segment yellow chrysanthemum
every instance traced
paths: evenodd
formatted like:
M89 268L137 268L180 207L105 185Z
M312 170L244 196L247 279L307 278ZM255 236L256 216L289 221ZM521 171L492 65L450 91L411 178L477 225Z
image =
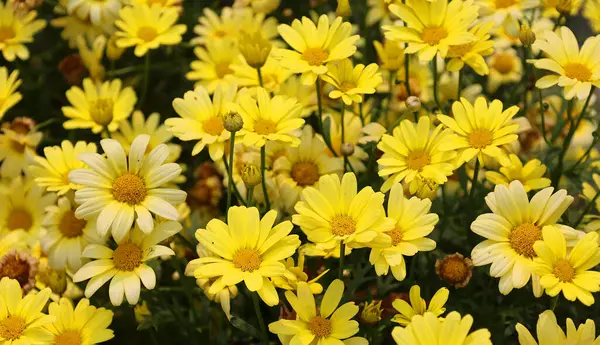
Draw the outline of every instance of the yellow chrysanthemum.
M550 31L546 32L544 36L536 40L533 45L548 55L545 59L531 60L536 68L550 71L554 73L543 77L536 82L536 87L543 89L548 88L557 84L561 87L564 87L564 97L569 100L575 97L581 100L587 98L590 93L592 86L600 86L600 55L596 54L600 47L598 37L591 37L586 40L580 50L576 37L572 31L565 26L560 26L560 35Z
M381 73L378 70L378 65L374 63L367 65L359 64L354 67L352 63L348 58L341 61L327 64L328 72L321 78L326 82L332 85L335 89L329 92L329 98L336 99L341 98L344 103L349 107L353 103L362 103L363 99L363 95L375 93L376 89L383 81Z
M257 292L267 305L272 306L279 304L279 298L273 284L269 278L284 275L285 267L281 261L286 259L293 255L301 243L297 235L289 235L294 226L288 220L273 226L277 216L277 212L273 210L266 213L264 217L260 218L258 209L254 207L247 208L234 206L228 210L227 224L217 219L213 219L207 224L206 229L199 229L196 233L197 240L215 255L191 261L200 264L193 274L198 278L217 279L208 291L212 293L217 292L228 286L233 286L243 281L249 290Z
M490 171L486 171L485 175L486 179L495 185L501 184L507 186L513 181L518 180L523 184L526 192L545 188L550 186L551 182L549 178L545 178L546 166L536 159L532 159L523 165L519 157L514 154L509 154L509 160L501 162L500 172Z
M109 132L113 132L117 130L120 122L128 118L131 114L135 105L137 97L132 87L128 87L122 88L122 83L120 79L116 79L111 81L106 81L101 84L95 84L91 79L87 78L83 80L83 90L77 86L72 87L66 92L66 96L72 106L62 107L63 114L70 119L63 123L63 127L68 130L82 128L91 129L93 133L99 133L106 128Z
M349 109L345 111L344 121L344 142L354 144L354 153L346 158L356 173L364 172L367 167L363 161L369 157L362 147L358 145L362 135L363 126L359 116L355 115ZM338 157L342 157L341 149L343 144L342 139L342 130L341 117L339 116L325 115L325 119L329 118L329 128L324 129L329 131L330 141L332 147ZM334 155L328 147L327 147L324 152L330 157L334 157Z
M17 57L22 60L29 59L30 54L25 44L33 42L33 36L46 26L46 21L41 19L35 20L37 13L36 11L29 11L22 15L18 14L13 6L2 2L0 5L0 50L7 61L14 61Z
M120 0L107 0L103 1L89 0L66 0L66 8L69 14L77 17L82 20L91 22L94 25L98 26L107 23L113 23L116 18L118 17L119 11L123 5L124 1Z
M491 21L497 25L502 24L506 18L510 18L521 19L524 15L524 11L539 6L539 2L536 0L476 0L476 3L481 6L480 13L482 20L487 21Z
M373 248L370 254L369 261L375 268L377 275L387 275L390 268L395 279L401 281L405 279L407 271L404 256L413 256L420 251L430 251L436 248L436 243L433 239L426 238L433 230L439 219L438 214L430 213L431 205L431 200L427 199L422 200L416 197L406 198L401 184L395 184L391 189L388 203L387 216L396 221L395 227L391 230L384 233L391 238L391 246L387 248Z
M235 81L233 65L238 65L243 66L243 58L239 52L234 41L228 40L216 40L214 41L208 41L204 47L195 47L194 53L198 59L191 62L191 71L186 74L187 79L195 82L196 87L201 86L207 89L209 94L213 94L220 83L224 82L231 83Z
M494 42L490 39L491 36L489 32L492 29L493 23L488 23L486 24L478 24L469 30L477 39L475 41L459 45L450 45L447 56L450 60L447 64L448 71L456 72L462 69L466 63L479 75L486 75L490 72L487 64L483 57L492 54Z
M539 315L536 328L539 344L527 328L520 323L517 323L516 328L520 345L532 345L563 344L592 345L597 344L600 340L600 338L596 338L596 330L594 321L589 319L584 323L576 327L572 319L568 318L566 320L567 330L566 334L558 324L554 311L547 310Z
M146 262L157 257L175 255L172 249L158 244L179 232L183 228L178 222L172 221L158 223L150 233L144 234L137 226L117 243L117 248L113 250L103 245L95 244L89 244L82 252L82 257L94 260L86 264L77 271L73 277L73 282L80 282L89 279L85 291L85 296L89 298L103 285L110 280L109 295L111 303L116 306L121 305L125 297L130 306L138 303L140 295L140 281L148 291L154 289L156 282L156 276L154 271Z
M454 0L450 2L443 0L430 1L426 0L414 0L407 4L399 3L389 5L390 11L406 22L407 26L397 25L383 25L386 39L409 44L404 53L409 54L419 53L419 59L423 61L431 61L439 51L442 57L446 57L450 46L461 45L474 41L478 38L467 30L477 17L478 6L473 5L473 1Z
M385 70L396 71L404 67L404 58L405 60L404 47L400 43L390 40L385 40L383 44L378 41L374 41L373 44L377 54L379 62L380 67Z
M413 285L409 292L409 297L410 303L402 299L397 299L393 301L392 305L399 313L392 318L392 321L404 326L411 325L416 316L422 316L428 313L437 318L443 314L446 310L444 306L448 299L449 295L449 290L446 288L439 289L434 295L428 305L426 302L421 296L421 290L419 285Z
M583 10L583 15L595 33L600 33L600 0L589 0L585 2Z
M7 67L0 67L0 119L2 119L8 110L15 106L22 98L22 94L17 91L22 82L19 78L19 70L13 70L9 75Z
M504 110L501 100L495 100L488 104L484 97L478 97L473 106L465 97L453 103L452 108L453 118L446 115L438 115L438 120L457 134L443 144L449 149L459 150L459 158L466 163L477 156L481 163L484 155L500 160L506 157L506 153L500 147L515 141L519 138L516 132L520 126L511 120L520 111L516 105Z
M435 129L431 131L430 118L423 115L416 124L408 120L403 120L399 126L394 129L393 136L384 133L378 147L384 153L378 162L382 167L379 171L380 176L389 176L380 189L386 193L392 186L402 181L414 184L415 178L424 178L431 179L440 184L445 183L455 168L454 163L456 156L455 149L447 144L453 138L449 130L444 130L442 125L438 125Z
M35 123L30 119L14 119L11 125L5 126L0 130L0 162L2 163L0 169L0 176L7 178L12 178L20 176L21 172L25 171L30 163L29 158L35 156L35 151L37 147L42 139L43 134L35 129ZM21 126L21 120L26 122L25 126Z
M62 298L57 302L50 303L48 311L50 316L54 317L55 321L45 327L53 334L53 340L50 344L61 345L91 345L101 343L109 340L114 337L113 331L108 328L113 318L113 312L104 308L97 308L91 305L89 300L85 299L81 299L78 303L75 308L70 300L66 298Z
M277 28L281 36L294 50L280 49L273 49L273 56L280 60L283 66L289 69L293 72L302 74L302 81L304 85L314 84L318 76L328 73L327 63L343 60L353 55L356 51L355 43L359 38L358 34L351 36L353 26L347 22L342 22L342 17L337 17L331 24L327 15L322 15L319 19L317 25L307 17L303 17L302 21L295 19L291 26L282 24Z
M488 58L489 72L487 88L488 88L489 92L495 92L501 85L508 84L513 84L518 82L521 80L523 72L523 66L520 58L515 50L511 48L507 49L499 50Z
M281 95L296 96L292 93L284 93L280 92L282 87L291 75L291 72L287 69L281 66L281 62L271 57L269 57L261 68L261 72L263 87L270 92ZM240 87L249 87L251 93L255 93L260 84L257 69L247 64L232 64L231 67L235 80Z
M285 292L286 298L296 313L296 320L287 320L283 319L269 324L269 331L277 335L283 344L297 344L306 345L310 344L333 345L344 343L354 345L367 345L368 341L363 337L352 337L359 332L359 325L357 321L351 320L359 311L359 307L353 302L348 302L339 307L344 291L344 283L337 278L328 287L318 309L316 306L314 297L308 285L303 282L298 284L297 295L290 291Z
M130 230L137 215L137 224L143 232L150 233L154 227L152 213L169 220L178 220L179 213L175 206L184 202L186 195L184 191L163 187L181 174L181 167L176 163L164 163L169 153L168 147L162 143L146 155L146 150L150 139L149 135L140 135L133 141L128 156L117 140L104 138L100 143L107 158L97 153L83 153L78 156L90 168L73 170L69 175L70 181L83 185L75 194L75 202L80 205L75 212L76 217L86 219L97 216L96 226L99 235L104 237L112 227L112 234L116 241L120 242Z
M322 294L323 288L318 280L326 274L329 270L325 270L315 277L309 280L307 275L304 271L304 266L305 254L299 251L297 265L295 264L294 259L290 257L284 261L286 267L286 271L283 276L277 277L273 277L272 280L273 284L277 287L285 290L296 291L300 283L304 283L308 284L310 291L314 294Z
M146 55L150 49L156 49L163 45L175 45L180 43L187 28L184 24L174 25L179 17L178 9L172 8L163 9L157 5L150 7L147 5L135 5L122 8L119 12L119 18L115 23L119 31L115 32L118 39L116 42L117 47L124 48L135 46L134 54L139 57Z
M584 235L571 250L567 253L567 244L564 236L558 228L551 226L545 226L542 231L542 241L538 241L532 246L538 256L534 261L534 272L540 276L540 284L549 296L555 296L562 292L563 296L570 301L578 300L586 306L591 306L596 301L591 293L600 291L600 272L592 270L600 263L600 250L598 242L598 234L594 232Z

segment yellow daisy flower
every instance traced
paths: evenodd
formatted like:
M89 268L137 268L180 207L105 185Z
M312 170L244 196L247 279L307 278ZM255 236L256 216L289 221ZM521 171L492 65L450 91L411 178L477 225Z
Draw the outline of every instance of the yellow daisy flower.
M55 6L54 11L58 16L50 21L50 22L53 27L62 28L61 37L68 42L70 48L77 48L78 37L81 36L91 43L98 37L104 35L111 35L114 30L113 21L104 21L95 26L89 19L89 17L85 19L81 19L75 15L70 15L67 11L67 0L59 0L57 5Z
M122 89L122 83L120 79L116 79L111 81L106 81L101 84L95 84L91 79L87 78L83 80L83 89L77 86L73 86L66 92L66 96L72 106L61 107L63 114L70 119L63 123L63 127L68 130L82 128L87 129L91 129L93 133L99 133L106 128L109 132L113 132L117 130L120 122L128 118L133 110L137 99L135 92L131 87L126 87Z
M486 24L479 24L474 26L469 30L477 39L475 41L459 45L450 45L447 56L450 60L446 66L448 71L455 72L461 70L464 66L466 64L472 68L478 75L486 75L490 72L487 64L483 57L493 54L494 48L493 50L494 41L490 40L491 35L489 33L493 26L493 23L488 23Z
M341 241L333 247L328 247L326 243L308 243L304 244L299 248L299 252L307 256L314 256L326 258L330 258L339 259L340 255L341 249L340 250ZM350 255L353 249L345 245L345 256Z
M194 272L196 278L216 279L208 292L215 293L226 287L235 285L243 281L248 289L253 292L257 292L263 301L270 306L279 304L279 298L273 284L269 278L284 275L285 267L281 261L286 259L293 255L301 243L297 235L289 235L294 226L288 220L273 226L277 216L277 211L271 210L261 219L257 208L253 207L248 208L235 206L228 209L227 224L217 219L213 219L207 224L206 229L200 229L196 231L196 239L216 256L205 257L192 261L201 264Z
M311 85L307 86L302 84L300 77L292 75L281 85L277 94L284 96L293 97L303 106L302 117L305 118L311 115L318 109L317 100L316 85Z
M0 119L2 119L6 112L20 102L22 98L22 94L17 91L18 87L23 83L19 78L19 70L13 70L9 75L7 67L0 67Z
M37 147L42 139L43 134L35 129L35 122L29 118L18 118L13 120L10 124L5 123L0 131L0 162L2 163L0 169L0 176L7 178L13 178L19 176L21 172L25 171L30 163L29 158L35 156L35 151Z
M304 283L308 284L310 291L314 294L321 294L324 288L318 282L319 279L329 272L329 269L325 270L314 278L309 280L307 275L304 271L304 266L305 254L299 251L298 256L298 260L297 267L293 258L289 258L284 261L286 267L286 271L283 276L277 277L273 277L272 280L273 284L278 288L291 291L296 291L300 283Z
M439 219L438 215L433 213L429 213L431 208L431 200L427 199L422 200L416 197L406 198L401 184L395 184L391 189L388 204L387 215L396 221L395 227L391 230L384 233L392 239L391 247L385 248L372 248L368 261L373 265L378 276L387 275L390 269L395 279L401 281L405 279L406 275L406 264L403 256L413 256L420 251L430 251L436 248L436 241L425 237L433 231Z
M292 216L293 223L299 226L307 236L309 241L316 243L323 243L326 248L333 248L341 242L351 247L388 247L391 243L391 238L384 233L393 229L395 223L393 219L386 217L383 206L384 194L375 191L370 187L365 187L357 193L357 183L356 176L352 173L345 173L341 180L338 175L333 174L322 176L319 180L318 187L306 187L302 193L302 200L296 204L295 209L297 213Z
M448 299L449 295L449 290L446 288L439 289L433 296L428 305L425 300L421 297L421 288L417 285L413 285L409 292L409 297L410 303L402 299L397 299L393 301L392 305L399 313L392 318L392 321L404 326L411 325L416 316L422 316L428 313L437 318L443 314L446 310L444 306Z
M404 67L404 61L405 57L404 48L400 43L390 40L385 40L383 44L378 41L374 41L373 44L376 51L381 69L392 71L396 71Z
M537 256L534 261L534 272L540 276L540 283L548 296L555 296L562 292L564 297L570 301L578 300L586 306L591 306L596 301L591 293L600 291L600 272L591 270L600 263L600 250L598 242L598 234L594 232L589 233L582 237L572 249L567 253L567 244L564 236L558 228L551 226L545 226L542 231L542 241L538 241L532 246Z
M379 175L384 177L389 176L380 189L385 193L394 185L402 181L413 184L416 178L424 178L431 179L440 184L445 183L455 168L454 161L457 153L447 144L453 138L449 130L444 130L442 125L438 125L435 129L431 130L430 120L428 116L421 116L417 124L405 119L395 128L392 135L384 134L377 148L384 152L378 162L382 167L379 171Z
M468 162L476 156L481 162L484 155L500 160L506 157L506 153L500 147L515 141L519 138L516 132L520 126L511 120L520 111L516 105L504 110L501 100L494 100L488 105L484 97L480 96L475 101L473 106L465 97L451 105L454 118L441 114L437 116L438 120L457 134L443 144L449 149L459 150L459 157L463 162Z
M52 333L54 338L51 343L56 345L71 344L91 345L108 341L114 337L113 331L108 328L113 318L113 312L104 308L97 308L91 305L89 300L85 299L81 299L78 303L75 308L70 300L66 298L62 298L57 302L50 303L48 311L50 316L54 317L55 321L45 327Z
M151 6L156 5L160 6L163 9L171 8L175 9L179 12L183 11L182 10L182 4L183 0L133 0L132 3L135 4Z
M590 26L595 33L600 33L600 0L589 0L585 2L583 10L583 15L588 22Z
M336 99L341 98L344 103L349 107L353 103L362 103L364 94L371 94L375 93L376 89L383 81L381 73L378 70L378 65L374 63L367 65L359 64L354 67L352 63L348 58L341 61L327 64L328 72L321 78L326 82L332 85L335 89L329 92L329 98Z
M314 84L318 77L328 72L327 63L343 60L353 55L356 51L355 43L359 38L358 34L351 36L353 26L348 22L342 22L342 17L337 17L331 24L327 15L321 15L317 25L307 17L303 17L301 21L295 18L291 26L282 24L277 28L281 36L294 50L280 49L273 49L273 56L280 60L283 66L295 73L302 73L302 84L307 85Z
M488 58L489 72L487 88L488 88L489 92L495 92L501 85L517 83L521 80L523 72L523 68L520 57L518 55L516 50L509 48L510 49L498 50Z
M18 281L4 277L0 282L0 312L0 343L5 344L48 344L52 342L52 334L44 327L53 322L53 317L42 313L52 291L48 287L37 293L31 293L23 297L21 289Z
M36 11L28 11L23 15L19 15L12 5L2 2L0 5L0 50L7 61L14 61L17 57L22 60L29 59L30 54L25 44L33 42L33 35L42 30L46 25L46 21L42 19L35 20L37 13Z
M536 159L529 160L524 166L518 156L514 154L509 154L509 160L501 162L500 172L490 171L486 171L485 175L486 179L495 185L501 184L507 186L513 181L518 180L523 184L526 192L545 188L550 186L551 182L549 178L545 178L546 166Z
M195 82L195 87L201 86L207 89L210 95L214 93L219 84L225 82L233 84L235 80L234 73L234 65L243 66L243 56L239 53L235 42L230 40L208 41L204 47L195 47L194 53L198 59L191 62L190 66L191 70L186 75L187 79Z
M363 161L369 157L362 147L358 145L363 133L363 127L359 116L355 115L347 108L344 118L344 138L346 143L350 143L354 145L354 153L347 157L350 164L356 173L364 172L367 168ZM333 149L338 157L342 157L341 151L342 143L342 131L341 116L333 116L328 114L324 116L325 119L329 118L330 120L329 130L330 142ZM327 147L324 152L330 157L334 157L334 155L328 147Z
M261 68L261 74L264 88L268 91L280 95L296 96L292 93L282 93L281 89L291 75L291 72L287 69L283 67L279 61L271 57L269 57ZM257 70L246 63L242 64L232 64L231 67L235 80L240 87L248 87L251 93L256 94L256 88L260 87L260 83Z
M600 338L596 338L595 334L596 330L594 321L589 319L584 323L576 327L572 319L568 318L566 320L567 330L566 334L558 324L554 311L547 310L539 315L536 328L539 345L553 344L567 344L592 345L599 342ZM516 328L520 345L538 345L538 341L534 338L528 329L520 323L517 323Z
M183 227L176 221L168 221L157 224L151 232L144 234L137 226L117 242L117 248L113 250L103 245L95 244L89 244L82 252L82 257L94 260L86 264L77 271L73 277L75 283L90 279L86 286L85 293L86 298L90 298L100 287L110 280L109 295L112 304L118 306L122 304L124 296L130 305L138 304L140 294L140 281L148 291L154 289L156 282L156 276L154 270L145 262L158 257L175 255L172 249L158 244L179 232Z
M143 232L150 233L154 227L152 213L169 220L178 220L179 214L175 206L184 202L187 194L180 190L162 187L181 174L181 167L176 163L163 164L169 153L167 146L162 143L146 155L146 149L150 139L149 135L140 135L133 141L128 156L117 140L104 138L100 143L107 157L94 153L83 153L78 156L89 168L72 170L69 174L69 181L85 186L76 192L74 201L80 205L75 212L76 217L86 219L97 216L96 226L99 236L105 236L110 228L116 241L120 242L130 230L137 213L137 224Z
M102 60L107 42L106 38L103 36L98 36L92 43L92 47L90 48L84 36L78 36L77 43L78 51L82 61L86 68L91 79L96 82L102 82L105 74L105 69L102 63Z
M348 302L339 307L344 291L344 283L337 278L328 286L318 309L316 306L314 296L306 282L299 283L297 294L287 290L285 294L287 300L297 314L296 320L287 320L283 319L269 324L269 331L277 335L283 344L310 344L317 343L323 345L333 345L341 343L355 345L367 345L368 341L363 337L352 337L359 332L359 325L357 321L351 320L359 311L359 307L353 302Z
M150 49L156 49L163 45L175 45L180 43L187 28L184 24L174 25L179 17L178 9L172 8L163 9L157 5L150 7L147 5L136 5L129 7L123 7L119 12L119 19L114 22L119 30L115 33L118 38L116 42L117 47L124 48L135 46L134 54L139 57L146 55Z
M407 26L397 25L384 25L382 28L387 39L409 44L404 53L409 54L419 53L419 59L423 61L431 61L439 51L442 57L446 57L450 45L461 45L474 41L478 38L466 29L477 19L478 6L473 5L473 1L454 0L450 2L443 0L430 1L426 0L415 0L407 4L398 3L389 5L390 11L407 23Z
M481 6L480 15L483 21L491 21L497 25L501 24L508 18L521 19L524 15L524 11L538 6L539 2L536 0L477 0L475 3Z
M469 333L473 323L473 319L469 314L463 317L457 312L451 312L443 319L437 318L435 314L427 312L423 315L419 315L415 316L412 323L405 328L399 327L395 327L392 332L392 336L396 343L400 345L430 345L438 343L438 339L448 345L468 345L472 344L483 345L492 345L490 332L486 329L479 329L473 332Z
M542 89L548 88L557 84L564 88L564 97L569 100L575 97L582 100L588 97L592 86L600 85L600 65L598 62L600 58L595 52L599 49L598 44L598 39L594 37L587 38L580 50L575 36L571 30L564 26L560 26L560 35L550 31L546 32L544 36L534 42L533 46L538 48L549 56L548 57L532 61L536 68L550 71L556 73L539 78L535 86Z
M69 14L75 16L84 21L88 21L94 25L101 25L105 23L112 23L118 17L119 11L123 5L123 0L108 0L104 1L86 0L66 0L66 8Z
M401 2L398 0L367 0L368 9L367 14L365 18L365 22L367 26L372 26L380 22L383 24L388 24L392 22L392 20L396 18L394 14L390 10L388 5Z

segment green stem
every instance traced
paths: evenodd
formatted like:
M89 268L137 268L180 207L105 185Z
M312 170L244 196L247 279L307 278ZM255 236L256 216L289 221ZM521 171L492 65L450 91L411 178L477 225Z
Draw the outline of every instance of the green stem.
M469 199L469 203L472 203L474 196L474 194L478 180L478 176L480 168L480 164L479 159L477 156L474 171L473 178L470 191L468 201Z
M266 180L265 176L266 166L266 145L261 146L261 180L265 203L266 208L267 212L271 207L267 191Z
M243 198L242 198L241 194L238 189L234 181L232 176L230 176L229 179L231 180L230 183L232 185L233 189L233 191L237 199L245 206L247 206L247 204ZM227 171L230 171L229 166L227 159L223 155L223 160L225 167Z
M338 157L337 153L332 146L329 138L325 135L325 131L322 118L323 109L322 108L322 97L321 82L320 77L318 77L316 83L317 100L318 110L318 128L323 137L324 142L332 153L334 157Z
M590 202L584 211L579 217L575 223L574 223L573 227L575 230L582 221L585 215L589 213L594 206L596 202L596 201L600 196L600 190L599 190L594 197Z
M547 138L546 134L545 115L545 111L543 101L542 90L539 88L537 88L538 92L538 96L539 108L541 119L541 131L542 137L548 147L550 148L553 146ZM537 75L535 65L534 67L533 65L532 70L534 88L537 81ZM528 55L532 54L531 47L528 47L526 51L528 52Z
M460 69L458 72L458 82L457 99L455 100L460 101L462 88L463 80L463 69Z
M444 231L446 227L444 223L449 215L448 216L447 209L447 201L446 197L445 184L441 184L441 191L443 210L443 217L441 221L440 228L440 234L438 240L438 241L442 241Z
M560 299L560 294L557 295L552 299L551 304L551 310L554 311L558 303L559 297Z
M144 77L140 99L139 106L140 109L144 104L148 89L149 80L150 60L150 54L149 50L146 54L145 58L144 71Z
M252 201L253 196L254 186L253 185L249 185L247 191L247 207L252 207L252 205L253 199Z
M343 279L344 262L345 256L345 244L342 239L342 241L340 243L339 264L339 268L338 277L339 279Z
M264 87L262 74L261 69L262 68L258 67L255 69L257 70L259 85L262 87Z
M235 140L235 136L236 132L230 132L229 162L228 173L229 181L227 191L227 206L226 211L230 208L231 204L232 188L232 184L234 184L232 175L233 163L234 154Z
M262 314L260 310L259 297L257 292L249 292L252 297L254 307L258 323L261 330L261 339L264 345L268 345L269 344L268 335L265 323Z
M567 172L571 172L575 170L577 166L587 159L593 148L595 148L597 144L600 139L600 133L597 132L595 137L594 138L592 143L585 152L573 166L568 169L567 168Z
M441 110L442 108L439 101L438 90L438 77L437 59L437 55L432 59L433 87L433 92L434 100L438 108Z
M361 122L361 124L364 128L365 125L365 121L363 111L363 102L359 103L359 114Z
M410 60L408 55L405 55L404 68L405 66L405 86L407 94L407 96L411 96L410 81Z
M391 109L393 97L393 88L395 84L395 75L393 71L389 71L389 89L388 102L385 115L385 123L387 127L389 124L390 109Z

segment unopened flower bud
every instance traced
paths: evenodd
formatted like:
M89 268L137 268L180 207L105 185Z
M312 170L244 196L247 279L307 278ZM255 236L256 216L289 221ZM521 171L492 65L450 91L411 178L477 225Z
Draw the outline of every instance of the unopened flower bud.
M531 27L527 24L522 24L520 28L520 31L519 38L522 44L527 47L531 45L535 42L536 38L536 37L535 33L531 30Z
M125 48L121 48L116 45L117 37L115 36L111 36L108 41L107 43L106 50L106 55L109 60L114 61L119 60L124 52L125 52Z
M272 49L272 45L270 41L263 37L260 31L257 31L253 33L240 32L239 49L246 61L251 67L258 68L263 67Z
M349 156L353 155L355 151L355 147L353 143L347 142L346 142L342 144L341 148L341 152L343 156Z
M338 5L336 11L336 15L342 17L349 17L352 15L352 11L350 5L349 0L339 0L337 1Z
M556 6L556 10L562 15L565 16L570 15L573 10L574 6L573 1L571 0L559 0ZM561 20L560 16L557 20ZM561 25L560 21L558 24Z
M248 164L243 167L242 172L242 179L246 186L249 187L253 187L260 184L262 180L261 177L261 172L259 167L253 164Z
M231 111L223 115L223 124L225 129L230 132L236 132L242 129L244 124L243 120L240 114L234 111Z
M360 316L360 320L364 323L369 324L375 324L380 321L383 310L381 307L382 301L373 301L365 304L363 308Z
M415 96L410 96L406 99L405 103L408 111L413 113L419 111L421 107L421 103L419 98Z
M58 68L63 75L65 79L69 85L76 85L80 84L84 73L87 71L79 54L75 53L67 56L60 61Z

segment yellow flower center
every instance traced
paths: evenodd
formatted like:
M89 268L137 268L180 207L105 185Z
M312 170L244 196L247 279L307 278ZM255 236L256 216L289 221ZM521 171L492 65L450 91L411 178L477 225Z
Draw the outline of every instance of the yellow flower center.
M224 129L224 124L223 120L221 116L215 116L203 121L202 126L203 126L203 130L208 134L214 136L220 136L222 132Z
M226 35L227 37L227 32L221 29L218 29L214 31L214 36L221 38L225 37Z
M568 260L564 259L560 259L554 266L553 272L556 277L562 282L571 282L573 279L575 275L575 271L571 264L570 264Z
M12 27L4 26L0 26L0 42L3 42L7 40L15 38L16 35L14 30Z
M90 106L89 110L91 119L98 124L102 126L105 126L111 123L113 119L113 115L114 103L112 99L102 98L90 102Z
M344 82L343 82L340 87L343 92L345 93L355 88L356 88L356 84L352 82L348 81Z
M448 32L442 27L427 27L423 29L421 37L424 42L432 46L439 44L439 42L447 37L448 37Z
M233 263L235 268L239 269L244 272L253 272L259 269L262 262L261 254L255 249L244 248L237 250L233 256Z
M469 268L466 264L464 260L458 257L447 257L441 262L440 269L440 277L451 284L456 284L462 282L466 279L469 272Z
M588 67L582 64L578 63L567 63L564 67L565 74L568 78L575 79L582 82L590 82L592 75L592 73Z
M299 162L294 164L291 170L290 174L293 180L300 186L311 186L315 184L319 179L319 173L318 168L315 163L309 162Z
M499 72L501 74L506 74L510 73L513 69L515 65L514 58L515 57L511 55L506 53L498 53L495 57L493 68Z
M68 210L63 216L59 224L58 229L65 237L70 238L81 236L86 225L87 221L83 219L79 219L75 217L74 211Z
M256 133L260 135L267 135L272 134L276 132L276 124L274 121L266 119L260 119L255 122L254 127Z
M13 316L9 315L9 316L0 322L0 336L6 340L16 340L21 336L24 331L26 327L26 323L24 319L17 316Z
M125 271L132 271L139 267L142 261L142 250L137 246L131 243L124 243L119 245L113 254L113 259L115 266L118 270Z
M216 63L215 66L215 71L219 79L221 79L225 77L225 76L233 73L232 69L230 67L230 63L228 62L222 62L220 63Z
M154 40L158 35L158 33L154 27L147 26L143 26L138 29L137 36L141 39L146 42L150 42Z
M356 230L356 223L350 216L344 215L337 215L332 219L331 223L332 229L332 233L337 236L347 236L353 234Z
M23 154L25 151L26 145L16 140L10 140L9 143L11 150L20 154Z
M147 195L146 187L144 181L137 175L129 173L126 173L114 180L112 187L112 194L116 201L127 203L131 205L136 205L142 203L145 199Z
M415 152L410 152L407 157L407 164L409 168L409 169L414 170L420 171L427 165L431 162L431 159L428 153L424 151L413 151Z
M314 316L309 322L307 326L308 330L316 336L314 337L321 338L328 337L331 333L332 329L332 325L331 321L324 318L320 316Z
M386 234L390 237L392 241L392 245L395 246L399 244L402 240L403 236L403 231L402 233L401 229L396 226L394 229L386 232L384 233Z
M0 267L0 278L6 277L17 280L22 287L28 284L30 276L30 266L29 262L25 259L21 259L18 254L14 255L9 255L4 258L1 266Z
M461 57L470 52L474 44L474 41L473 43L469 43L458 45L449 46L448 55L448 57Z
M468 135L467 140L469 144L472 148L478 149L482 149L493 143L493 135L489 130L485 129L475 129Z
M329 52L326 51L321 48L308 48L303 52L302 57L302 59L306 61L312 66L318 66L322 65L329 56Z
M13 230L22 229L26 231L29 231L33 224L33 219L31 215L28 211L21 209L15 208L9 215L7 221L6 226L9 230Z
M65 332L60 334L55 337L54 342L55 345L81 345L82 342L80 333L76 331L67 331Z
M531 223L523 223L512 229L508 237L510 245L513 250L519 254L529 258L532 258L536 256L533 246L535 242L542 239L542 230L537 226Z
M517 0L495 0L495 5L496 9L508 8L516 4L517 2Z

